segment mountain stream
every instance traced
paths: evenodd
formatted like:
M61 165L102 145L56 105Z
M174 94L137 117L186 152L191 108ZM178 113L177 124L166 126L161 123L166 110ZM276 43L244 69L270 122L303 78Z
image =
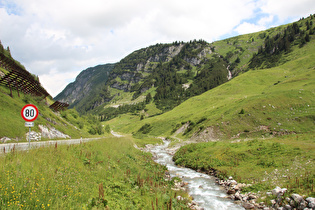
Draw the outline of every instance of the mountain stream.
M155 162L166 166L169 172L171 177L177 177L181 178L184 182L188 183L188 193L193 197L195 202L198 203L198 206L204 209L214 210L234 210L245 209L242 207L234 203L226 197L227 195L215 182L215 178L211 176L201 173L197 172L194 170L187 168L176 166L172 159L172 155L170 155L167 148L170 142L164 140L164 144L162 145L153 146L150 151L156 158Z

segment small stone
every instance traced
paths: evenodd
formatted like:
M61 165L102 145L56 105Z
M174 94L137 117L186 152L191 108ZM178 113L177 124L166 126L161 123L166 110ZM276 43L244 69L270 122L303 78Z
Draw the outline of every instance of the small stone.
M190 203L194 206L199 205L194 201L193 201Z
M237 192L233 189L229 189L227 192L228 195L235 194Z
M175 198L179 201L183 200L183 197L179 196L178 196Z
M307 202L303 200L302 200L299 205L298 209L305 209L307 206Z
M285 199L289 204L291 200L289 197L286 197Z
M242 200L242 199L239 192L236 192L235 195L235 200Z
M256 207L252 204L248 203L244 203L243 206L245 209L253 209Z
M242 199L243 201L247 201L248 200L248 196L244 196Z
M308 201L308 207L311 208L315 209L315 198L309 197L307 198L306 199L307 203Z
M226 197L227 198L233 200L235 200L235 196L233 194Z
M303 197L298 194L292 194L291 196L294 201L299 204L304 200Z
M251 194L248 196L249 201L250 200L257 199L257 197L255 195Z
M295 207L295 201L293 200L291 200L289 204L293 207Z
M230 186L233 186L238 184L237 181L233 180L232 179L229 183Z
M276 196L281 192L281 188L277 186L276 188L272 190L272 194Z

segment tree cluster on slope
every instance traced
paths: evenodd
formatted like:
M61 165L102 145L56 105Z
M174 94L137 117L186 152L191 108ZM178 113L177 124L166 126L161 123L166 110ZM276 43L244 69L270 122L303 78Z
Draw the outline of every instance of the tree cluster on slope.
M299 45L299 47L303 47L306 43L310 41L310 36L315 34L315 30L313 26L312 17L311 20L302 21L301 23L298 22L291 24L285 29L279 33L272 37L267 36L264 42L264 46L261 46L257 54L255 53L252 58L249 65L249 69L262 68L268 68L273 67L277 65L282 55L290 52L293 45ZM303 29L306 28L306 30Z

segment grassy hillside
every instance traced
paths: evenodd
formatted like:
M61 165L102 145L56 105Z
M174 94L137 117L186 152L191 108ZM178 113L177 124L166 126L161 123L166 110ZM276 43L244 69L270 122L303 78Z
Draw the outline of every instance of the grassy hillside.
M166 113L142 119L139 114L126 114L104 123L116 131L123 133L132 133L139 138L147 138L151 136L165 136L177 142L183 140L193 140L201 143L184 146L175 154L174 161L179 165L205 171L216 170L221 178L232 176L238 182L251 184L251 186L243 189L243 192L249 191L258 193L260 200L270 205L270 199L276 199L272 196L266 196L266 192L271 190L278 186L289 189L284 196L289 196L293 193L315 197L314 183L315 173L314 169L315 149L315 107L315 41L314 37L302 46L299 41L292 45L289 52L282 52L275 62L264 59L262 66L243 73L230 81L200 95L191 98ZM277 65L271 68L266 68L267 64ZM146 106L152 106L152 103ZM260 54L261 58L265 58Z
M314 161L315 153L315 147L314 134L295 134L286 136L264 139L255 139L236 142L237 141L210 142L186 145L180 148L173 158L176 164L207 172L210 170L215 169L221 178L224 179L231 176L240 183L252 184L250 187L243 189L243 191L259 193L260 199L268 203L273 197L266 197L266 192L272 190L277 186L289 189L285 196L287 197L293 193L297 193L306 197L315 197L314 181L315 179L315 165Z
M105 138L100 140L77 145L60 145L23 152L14 152L0 157L0 205L6 209L51 209L106 209L147 209L187 209L186 204L190 200L186 199L179 201L175 198L180 195L187 198L187 193L176 191L170 189L175 186L173 180L168 181L164 179L165 167L157 164L152 159L151 155L134 148L132 139L128 138Z
M258 70L251 70L218 87L203 94L189 99L177 107L165 114L145 119L140 122L139 117L127 115L109 122L113 126L125 133L135 132L145 124L150 124L152 128L150 134L155 136L162 135L171 135L173 130L180 127L184 123L191 121L191 131L182 137L186 138L190 137L194 133L202 133L206 127L210 127L216 130L217 137L221 135L229 138L237 135L248 136L254 136L269 135L271 131L279 133L284 132L288 133L293 132L298 133L311 132L314 125L314 117L315 113L314 106L314 92L315 42L313 39L308 45L302 48L296 46L294 51L285 55L285 59L290 60L286 63L274 68ZM121 119L130 118L134 121L127 120L125 125ZM261 126L267 126L267 130L262 129ZM202 122L198 123L202 118Z
M63 111L59 113L53 112L48 106L54 102L48 98L35 97L30 95L25 95L21 92L19 97L16 91L13 91L13 97L9 96L10 91L7 87L0 86L0 115L1 121L0 132L0 138L5 136L17 141L26 141L26 136L24 135L28 132L28 128L24 126L25 121L21 118L21 110L24 105L29 104L33 104L37 106L39 110L39 117L34 121L35 125L32 129L32 131L40 132L38 125L43 125L49 128L54 128L68 135L72 138L88 137L92 134L97 134L101 128L100 133L104 132L102 127L97 119L91 116L85 116L81 117L74 109Z

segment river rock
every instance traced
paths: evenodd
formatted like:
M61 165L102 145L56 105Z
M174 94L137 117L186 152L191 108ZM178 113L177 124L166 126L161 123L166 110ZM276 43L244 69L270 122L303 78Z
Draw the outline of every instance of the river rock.
M289 203L292 207L295 207L295 202L292 198Z
M235 195L235 200L242 200L242 197L241 197L239 192L236 192Z
M304 201L303 197L298 194L292 194L291 197L297 204L299 204L303 201Z
M249 201L250 200L258 199L256 198L258 197L253 194L250 194L248 197Z
M244 195L246 196L242 196L242 200L246 202L247 200L248 202L248 196Z
M309 197L307 198L306 199L307 203L308 201L308 207L311 208L315 209L315 198Z
M280 195L278 194L282 195L288 190L285 188L281 188L277 186L276 188L272 190L272 194L276 196Z
M245 209L255 209L255 205L248 203L244 203L243 206Z
M307 202L303 200L302 200L299 205L298 208L299 209L303 209L304 210L307 206Z
M184 187L188 185L188 182L181 182L181 187Z
M229 189L227 192L228 195L235 194L236 193L235 189Z
M230 181L229 182L229 186L233 186L238 184L237 181L233 180L232 180Z
M289 204L286 204L284 207L284 209L289 210L293 209L292 208Z
M235 191L240 191L242 188L248 186L244 183L238 183L238 184L234 186Z

